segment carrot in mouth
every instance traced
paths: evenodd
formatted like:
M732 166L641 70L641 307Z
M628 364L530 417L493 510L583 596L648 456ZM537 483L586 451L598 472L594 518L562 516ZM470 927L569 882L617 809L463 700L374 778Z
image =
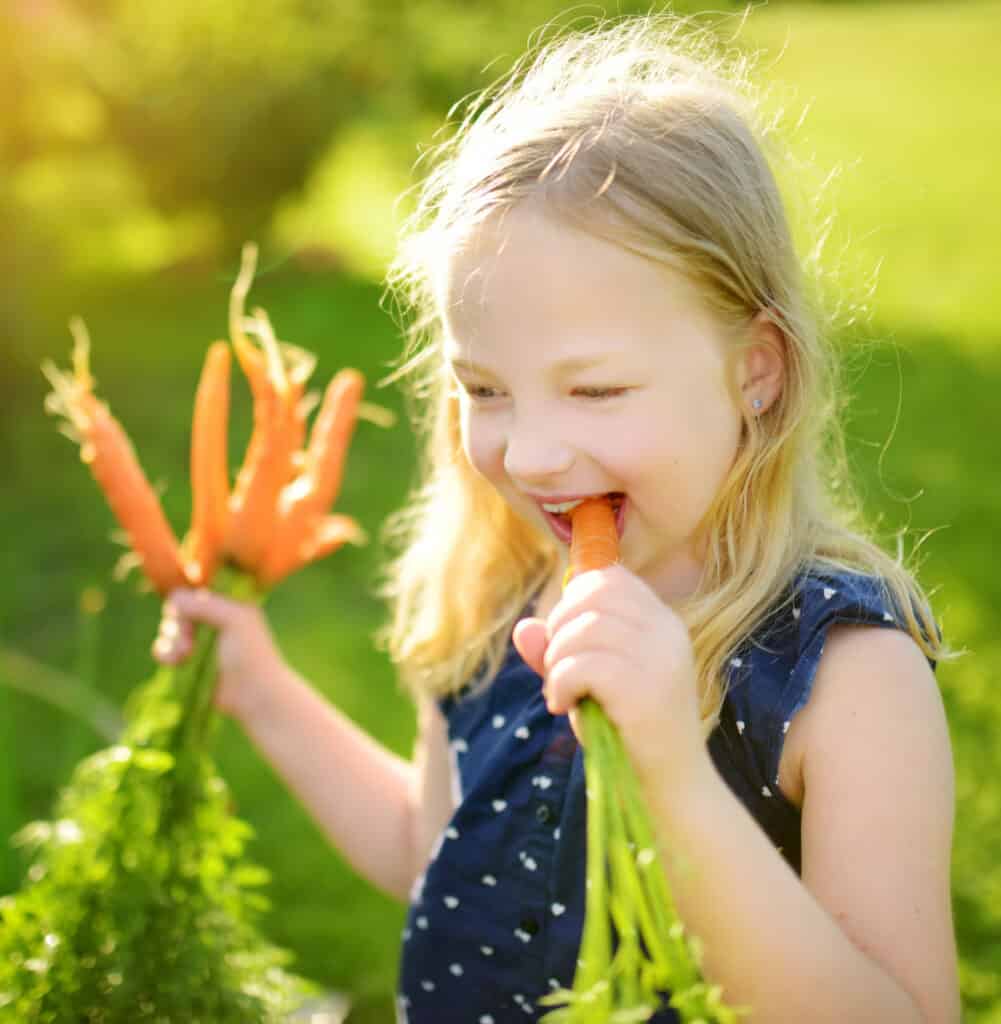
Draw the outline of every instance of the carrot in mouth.
M587 499L570 512L571 532L570 564L573 574L606 567L618 562L618 537L615 509L611 500L606 496Z

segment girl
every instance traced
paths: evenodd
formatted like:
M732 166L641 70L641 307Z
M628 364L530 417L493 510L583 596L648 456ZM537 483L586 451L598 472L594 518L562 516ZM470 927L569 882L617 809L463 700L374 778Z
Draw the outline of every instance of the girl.
M402 369L425 406L423 484L395 525L404 542L382 589L394 612L380 638L416 699L420 732L412 762L387 752L324 702L282 661L261 612L201 591L172 594L155 652L164 662L186 657L194 621L220 630L219 706L237 719L361 875L410 904L401 953L398 1018L411 1024L493 1024L539 1018L538 997L572 983L584 909L585 832L582 754L574 729L575 703L591 694L619 729L658 827L680 916L705 947L704 973L756 1022L952 1023L960 1019L950 892L953 771L947 724L932 669L948 653L919 584L855 525L843 500L833 352L806 293L743 64L716 56L711 41L662 14L602 23L541 45L468 114L428 178L389 281L416 312ZM617 495L621 564L562 582L568 566L568 504L605 492Z

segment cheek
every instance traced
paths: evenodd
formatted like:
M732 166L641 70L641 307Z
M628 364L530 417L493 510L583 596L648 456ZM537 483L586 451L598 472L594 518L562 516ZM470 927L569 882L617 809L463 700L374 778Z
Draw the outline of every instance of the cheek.
M636 480L647 496L654 494L659 508L685 522L694 509L700 509L711 501L733 463L739 437L740 424L729 403L717 397L678 394L647 410L645 427L633 434L620 462L623 481Z
M699 453L699 459L691 461L693 470L700 481L703 500L709 500L714 497L729 473L737 454L741 430L740 416L728 399L722 399L717 396L717 400L693 414L690 441L690 451Z
M463 451L469 463L481 474L489 477L497 471L498 462L502 460L499 443L493 432L481 418L464 412L461 418L461 440Z

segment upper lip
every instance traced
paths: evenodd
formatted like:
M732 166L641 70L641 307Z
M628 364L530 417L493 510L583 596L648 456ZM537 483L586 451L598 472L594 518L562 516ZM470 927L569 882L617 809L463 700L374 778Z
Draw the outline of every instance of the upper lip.
M584 494L562 495L544 496L546 495L529 494L528 497L539 504L554 504L595 497L602 497L608 494L619 493L623 492L609 491L593 492Z

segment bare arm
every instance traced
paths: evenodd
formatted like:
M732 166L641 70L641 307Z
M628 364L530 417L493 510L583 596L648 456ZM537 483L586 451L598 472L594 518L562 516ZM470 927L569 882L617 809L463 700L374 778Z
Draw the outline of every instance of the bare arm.
M379 744L320 695L284 662L269 698L263 698L240 720L243 729L335 846L358 873L389 894L405 900L415 876L416 819L415 806L419 775L414 765Z
M420 703L414 761L408 761L385 749L317 693L288 667L279 683L280 700L258 707L242 724L249 737L356 871L383 891L405 901L417 876L423 869L436 839L451 815L446 729L443 717L431 700Z
M454 810L452 795L452 766L449 758L446 720L432 699L424 698L418 704L418 734L415 747L414 768L414 782L415 830L412 869L414 877L423 871L435 842L446 826Z
M409 761L383 747L315 691L281 658L261 609L205 591L181 590L171 594L153 651L164 664L178 663L191 653L193 622L203 622L218 630L219 677L215 705L241 723L244 731L332 842L359 874L387 893L405 901L418 874L422 871L436 839L452 813L446 723L432 700L420 702L415 760Z
M698 792L650 794L668 852L666 869L682 920L704 942L706 975L723 986L724 1000L752 1007L751 1024L862 1022L905 1024L957 1024L960 1018L956 956L949 890L953 803L953 772L946 720L935 681L917 646L899 631L839 627L831 632L806 715L807 743L804 758L803 865L801 882L709 763Z

